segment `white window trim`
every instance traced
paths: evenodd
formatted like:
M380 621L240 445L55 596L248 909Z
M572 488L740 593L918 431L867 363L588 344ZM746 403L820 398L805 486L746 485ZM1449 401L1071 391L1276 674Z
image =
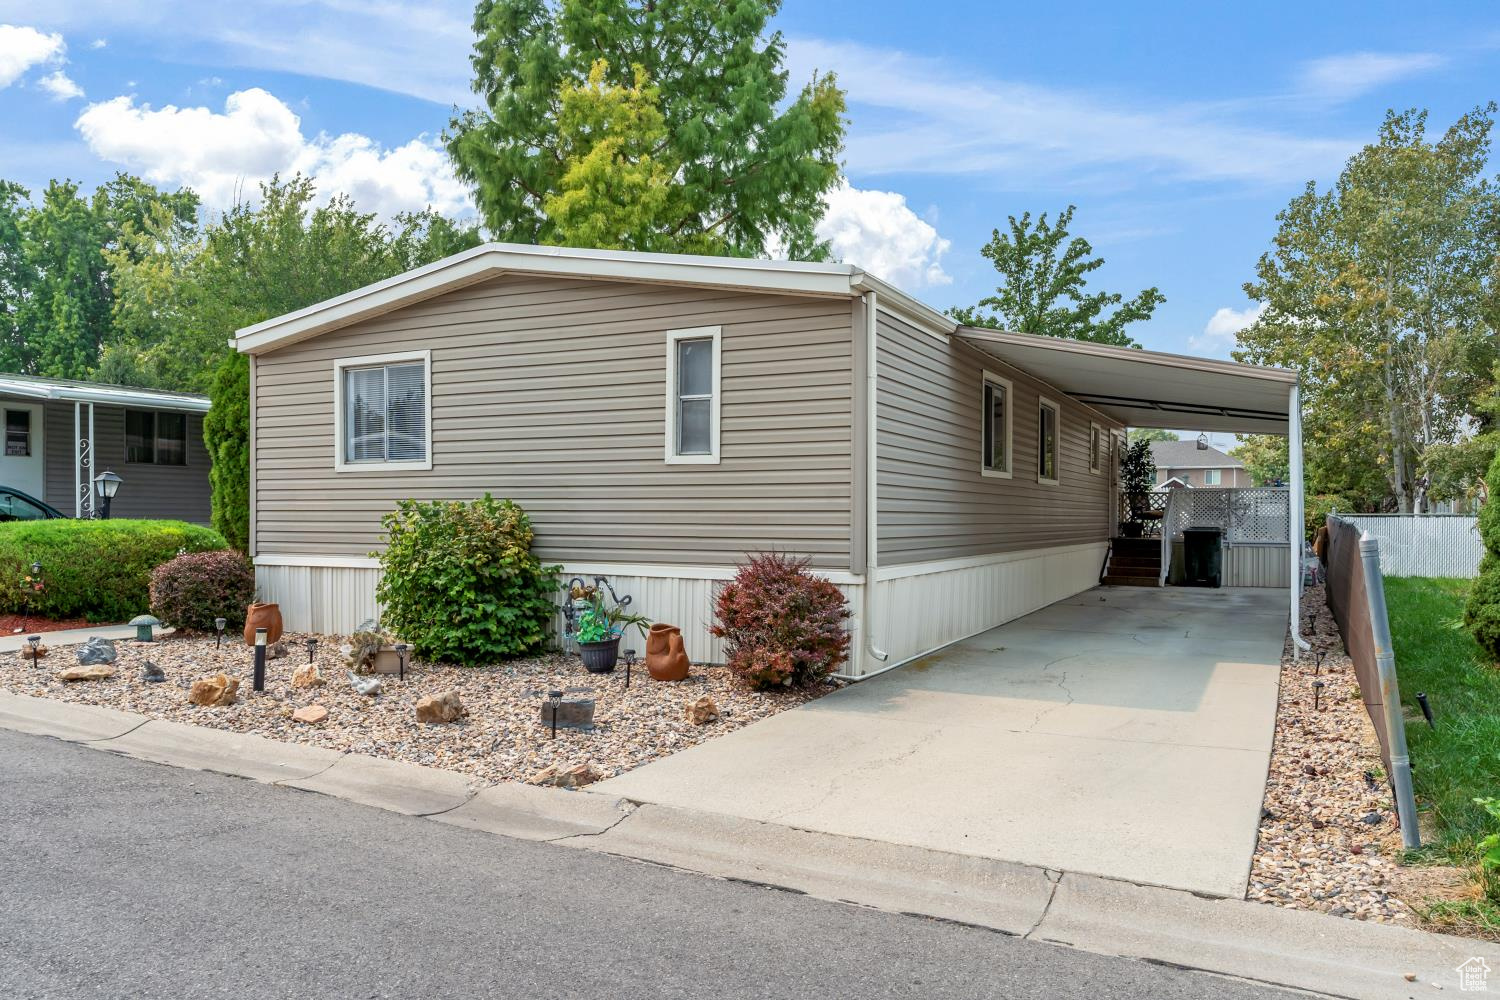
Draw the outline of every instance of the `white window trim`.
M665 431L664 456L666 464L720 464L721 384L721 326L671 330L666 333ZM710 452L705 454L680 455L676 453L677 433L677 345L680 340L712 339L710 430Z
M992 371L984 370L982 376L980 399L980 470L982 477L1008 480L1013 478L1014 466L1013 429L1016 398L1012 381ZM987 383L1004 389L1005 395L1004 426L1006 469L1000 470L988 468L985 463L988 457L984 449L985 431L989 418L989 413L984 410L984 388Z
M430 349L336 359L334 364L334 468L336 473L350 473L392 471L423 471L432 469L432 374ZM424 458L420 460L365 462L349 462L345 461L344 406L344 370L349 369L420 360L423 364L426 412L424 422Z
M1223 470L1216 468L1204 468L1204 485L1215 487L1222 486L1223 475L1222 474ZM1214 482L1209 482L1209 476L1210 472L1214 474L1218 477L1218 481Z
M1088 441L1090 468L1090 472L1095 475L1103 475L1108 458L1109 440L1103 427L1096 422L1091 421L1089 425L1089 437ZM1096 452L1094 442L1097 437L1098 447Z
M1036 475L1038 483L1055 486L1060 484L1062 459L1061 448L1063 433L1060 404L1046 396L1038 396L1038 444ZM1052 409L1054 413L1054 453L1056 478L1044 478L1041 473L1042 450L1040 436L1040 410L1044 407Z

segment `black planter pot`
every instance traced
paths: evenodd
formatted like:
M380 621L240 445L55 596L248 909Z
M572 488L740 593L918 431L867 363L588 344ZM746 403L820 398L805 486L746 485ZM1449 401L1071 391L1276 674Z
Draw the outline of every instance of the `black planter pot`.
M611 673L618 661L620 637L617 636L607 640L595 642L580 642L578 645L583 664L590 673Z

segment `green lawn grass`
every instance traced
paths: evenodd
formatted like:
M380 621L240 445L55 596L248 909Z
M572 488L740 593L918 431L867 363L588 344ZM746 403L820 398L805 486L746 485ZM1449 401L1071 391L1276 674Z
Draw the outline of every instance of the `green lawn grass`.
M1472 864L1474 844L1493 829L1493 821L1472 800L1476 797L1500 796L1500 670L1488 660L1460 622L1470 581L1444 578L1392 577L1384 582L1401 697L1408 721L1406 728L1418 806L1431 812L1437 847L1446 851L1455 863ZM1435 728L1430 729L1420 715L1417 693L1426 692L1435 714Z

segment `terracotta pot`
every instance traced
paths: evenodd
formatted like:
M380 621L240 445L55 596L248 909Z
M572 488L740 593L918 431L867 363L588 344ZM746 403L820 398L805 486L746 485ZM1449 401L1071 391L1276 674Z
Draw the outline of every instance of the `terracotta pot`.
M647 636L645 662L651 678L661 681L681 681L688 676L690 664L685 649L680 628L664 624L653 624Z
M253 603L247 608L244 635L246 645L254 645L256 629L264 627L267 631L266 640L268 645L279 640L283 633L283 623L278 603Z

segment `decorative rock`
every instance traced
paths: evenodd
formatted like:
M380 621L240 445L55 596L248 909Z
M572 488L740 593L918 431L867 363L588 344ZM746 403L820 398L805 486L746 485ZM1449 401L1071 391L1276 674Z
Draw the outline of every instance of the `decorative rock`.
M110 640L99 636L90 636L85 643L76 648L76 655L78 663L83 665L112 663L116 661L117 655L114 645Z
M166 678L165 672L156 664L149 660L145 660L142 666L141 675L141 681L155 683L164 682Z
M704 695L694 701L688 703L685 707L685 717L691 724L701 726L719 719L719 708L711 696Z
M216 675L197 679L193 681L189 694L190 703L201 706L210 707L227 706L235 702L240 681L221 673Z
M438 695L422 697L416 704L416 718L419 723L450 723L458 720L466 714L456 690L449 690Z
M540 721L543 726L550 728L555 724L557 728L568 728L588 731L592 729L596 701L592 699L563 699L556 707L556 718L553 717L553 704L547 699L540 704Z
M360 676L351 671L348 675L351 685L357 693L365 696L374 697L380 694L383 686L380 678L375 676Z
M312 688L322 686L325 682L316 663L309 663L298 667L292 674L291 687L297 689Z
M301 723L314 724L322 722L329 714L325 706L314 704L295 710L291 715L292 720Z
M288 655L288 648L284 642L277 641L269 644L267 650L267 656L268 660L272 660L284 658Z
M563 788L578 788L602 780L605 775L591 763L581 763L565 767L550 765L535 774L529 779L532 784L553 786Z
M46 644L40 643L33 649L29 646L25 647L21 652L22 658L29 661L34 658L37 660L47 657L50 651Z
M113 668L103 665L80 665L63 669L58 675L59 679L66 682L71 682L101 680L112 678L115 673Z

